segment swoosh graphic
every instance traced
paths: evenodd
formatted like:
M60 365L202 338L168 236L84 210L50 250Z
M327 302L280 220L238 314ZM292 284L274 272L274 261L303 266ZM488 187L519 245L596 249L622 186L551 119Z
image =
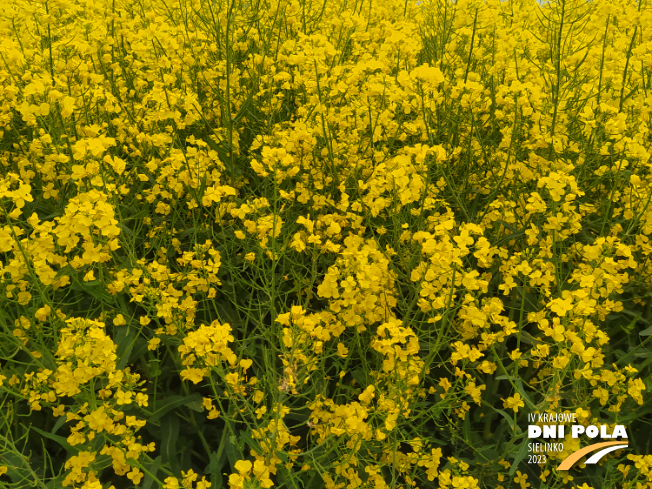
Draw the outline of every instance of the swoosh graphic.
M618 448L626 447L627 445L618 441L613 442L606 442L594 444L583 448L572 454L562 461L562 462L557 468L557 470L569 470L579 459L588 454L599 449L609 447L613 447L617 445L621 445ZM593 463L597 462L601 457L598 457ZM606 450L603 455L607 453Z
M599 451L586 460L584 464L595 464L603 457L607 454L611 452L623 448L625 448L629 445L624 444L620 445L609 447Z

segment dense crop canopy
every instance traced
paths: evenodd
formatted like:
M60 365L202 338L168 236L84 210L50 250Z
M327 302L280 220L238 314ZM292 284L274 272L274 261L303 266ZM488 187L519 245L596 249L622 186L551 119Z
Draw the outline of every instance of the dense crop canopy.
M652 159L652 10L648 0L560 0L542 5L533 0L135 0L3 0L0 13L0 487L142 488L491 488L652 487L652 453L649 442L652 335ZM585 443L567 433L562 449L527 464L528 413L572 413L581 425L626 425L630 445L595 464L557 472L557 464Z

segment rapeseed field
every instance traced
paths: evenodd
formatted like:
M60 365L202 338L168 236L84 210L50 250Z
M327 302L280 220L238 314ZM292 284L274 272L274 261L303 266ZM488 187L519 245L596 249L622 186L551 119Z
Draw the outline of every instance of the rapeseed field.
M652 488L652 309L652 132L652 7L649 0L559 0L540 4L534 0L4 0L0 8L0 488L199 489ZM624 445L592 464L586 455L565 471L559 465L583 447L618 437Z

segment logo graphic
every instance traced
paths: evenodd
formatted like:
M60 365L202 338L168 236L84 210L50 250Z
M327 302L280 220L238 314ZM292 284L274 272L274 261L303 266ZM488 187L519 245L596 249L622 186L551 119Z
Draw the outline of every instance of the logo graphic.
M542 438L549 442L560 441L553 443L528 443L528 452L535 452L530 457L528 463L545 463L547 459L547 454L551 452L564 452L565 423L576 423L576 414L566 413L538 413L528 415L528 423L547 423L545 424L529 424L527 430L529 439L535 439ZM624 438L619 441L609 441L592 444L573 452L560 463L556 470L566 471L572 468L581 458L593 454L585 461L585 465L596 464L606 455L611 452L628 447L628 436L624 425L615 425L609 434L607 425L592 425L585 427L579 424L572 424L570 436L574 439L584 435L591 439L596 438L607 439Z
M557 470L568 470L581 458L589 453L599 450L598 452L585 461L585 464L594 464L607 454L618 449L629 447L627 443L617 442L604 442L587 446L575 452L562 461L562 463L558 466Z

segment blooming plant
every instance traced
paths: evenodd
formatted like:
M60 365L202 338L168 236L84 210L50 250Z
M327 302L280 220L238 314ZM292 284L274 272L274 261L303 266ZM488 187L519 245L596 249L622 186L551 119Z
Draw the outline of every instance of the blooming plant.
M176 0L4 0L0 16L0 486L87 489L155 488L374 488L652 488L652 453L649 442L652 336L652 134L652 7L647 0L421 0ZM567 435L563 450L527 463L527 423L531 413L570 413L583 425L626 425L629 445L594 464L557 471L558 462L581 446Z

